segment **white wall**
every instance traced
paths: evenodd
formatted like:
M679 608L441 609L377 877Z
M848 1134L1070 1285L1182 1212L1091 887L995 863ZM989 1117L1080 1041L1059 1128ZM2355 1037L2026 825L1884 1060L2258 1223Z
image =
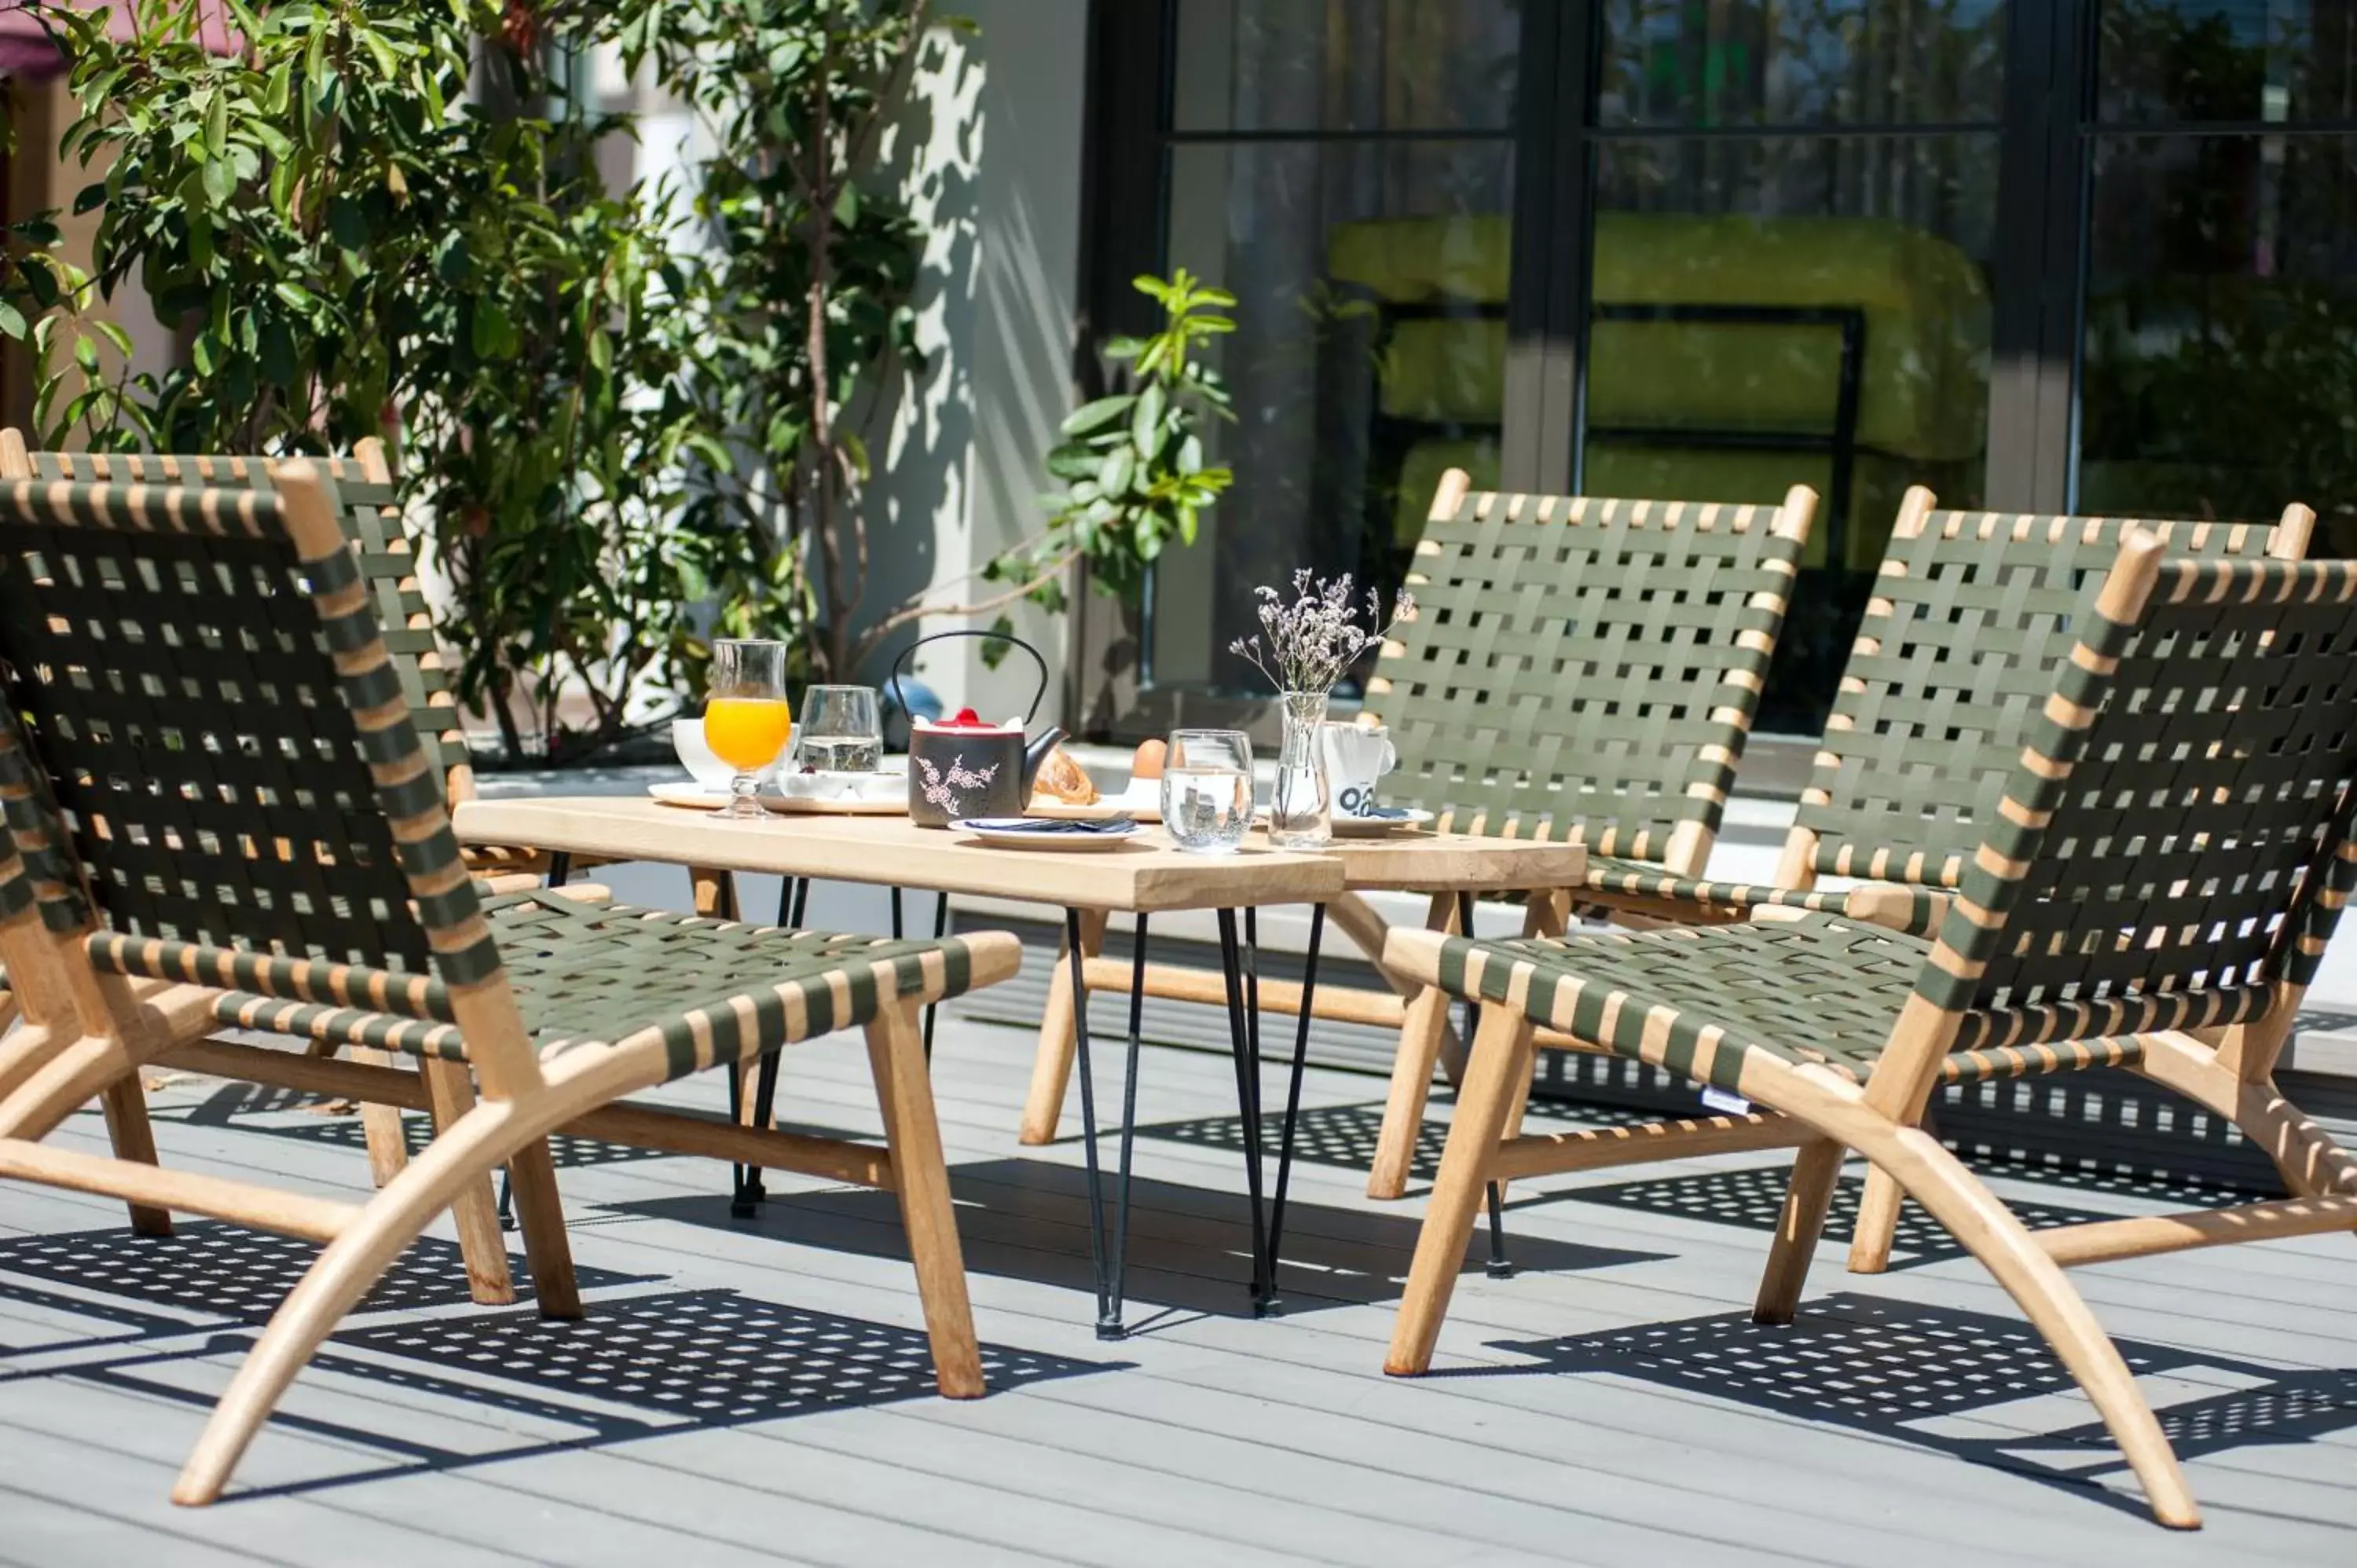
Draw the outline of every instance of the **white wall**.
M876 529L869 608L899 602L921 588L944 604L996 592L969 575L999 551L1038 531L1042 517L1040 461L1071 403L1072 336L1077 306L1087 0L966 0L957 8L978 23L978 35L942 33L928 48L915 88L931 112L911 116L922 142L899 152L914 209L929 238L917 303L928 369L870 439L877 470L868 499ZM1019 652L989 671L972 643L937 645L920 655L921 675L950 703L1004 717L1028 701L1035 678ZM1049 658L1051 681L1042 721L1059 715L1070 618L1049 618L1027 605L1015 611L1016 630ZM927 632L990 623L936 616L920 627ZM889 660L881 655L862 678L880 682Z

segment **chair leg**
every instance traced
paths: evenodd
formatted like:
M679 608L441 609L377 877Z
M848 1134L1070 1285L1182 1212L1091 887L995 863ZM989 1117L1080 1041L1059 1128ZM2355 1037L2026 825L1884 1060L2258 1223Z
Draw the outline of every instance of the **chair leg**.
M533 1283L533 1292L540 1316L550 1319L576 1320L584 1315L549 1143L545 1137L531 1140L511 1157L508 1167L517 1216Z
M1489 1171L1512 1106L1516 1079L1528 1078L1534 1052L1532 1026L1513 1007L1484 1006L1437 1177L1429 1200L1384 1369L1392 1375L1416 1375L1427 1370L1488 1181Z
M2156 1416L2136 1389L2126 1363L2061 1267L2042 1251L2026 1228L1935 1139L1917 1127L1895 1124L1853 1102L1838 1111L1839 1136L1894 1177L1894 1186L1915 1199L1978 1259L2029 1317L2095 1407L2141 1486L2156 1519L2173 1528L2199 1528L2200 1511ZM1806 1103L1777 1106L1822 1126L1824 1122Z
M457 1194L450 1205L472 1299L479 1305L511 1305L516 1298L490 1169L482 1171L471 1188ZM437 1143L476 1107L472 1079L464 1065L436 1058L421 1058L420 1067Z
M915 1004L896 1002L885 1007L865 1029L873 1076L891 1154L895 1189L917 1278L941 1393L949 1398L979 1398L985 1391L949 1181Z
M1886 1271L1894 1244L1899 1215L1904 1194L1897 1183L1878 1166L1868 1171L1848 1255L1847 1269L1853 1273L1876 1274Z
M1069 950L1060 955L1049 983L1019 1137L1022 1145L1044 1145L1055 1140L1076 1049L1070 965L1077 960ZM1103 911L1083 909L1080 917L1082 958L1100 954L1107 918Z
M182 1506L201 1506L217 1498L239 1458L314 1350L432 1219L464 1194L487 1187L490 1173L522 1139L521 1121L515 1102L492 1103L465 1112L366 1207L351 1227L329 1244L281 1305L217 1405L175 1487L172 1498Z
M1367 1189L1370 1198L1394 1201L1403 1197L1419 1141L1435 1066L1445 1065L1451 999L1437 988L1424 985L1407 1002ZM1455 931L1458 908L1454 896L1438 892L1428 902L1426 929ZM1462 1061L1451 1078L1461 1089Z
M1823 1140L1804 1145L1795 1157L1784 1205L1753 1311L1754 1321L1768 1324L1790 1324L1803 1293L1807 1275L1846 1151L1839 1142Z
M406 1138L401 1108L381 1103L362 1103L360 1113L373 1185L381 1189L397 1176L408 1162ZM349 1053L352 1060L366 1065L388 1067L395 1065L394 1053L370 1047L353 1047Z
M1449 997L1437 987L1425 987L1409 1002L1402 1028L1367 1188L1369 1197L1388 1200L1403 1197L1420 1136L1424 1114L1448 1016Z
M140 1077L135 1073L109 1086L100 1098L113 1153L117 1158L154 1166L159 1164ZM173 1223L169 1211L135 1203L128 1205L131 1228L135 1235L156 1238L173 1235Z

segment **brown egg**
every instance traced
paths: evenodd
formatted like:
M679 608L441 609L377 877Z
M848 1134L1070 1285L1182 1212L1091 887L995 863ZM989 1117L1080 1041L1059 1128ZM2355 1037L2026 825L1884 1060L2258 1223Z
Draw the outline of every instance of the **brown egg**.
M1159 779L1164 773L1168 746L1162 739L1149 739L1138 746L1134 758L1132 778L1135 779Z

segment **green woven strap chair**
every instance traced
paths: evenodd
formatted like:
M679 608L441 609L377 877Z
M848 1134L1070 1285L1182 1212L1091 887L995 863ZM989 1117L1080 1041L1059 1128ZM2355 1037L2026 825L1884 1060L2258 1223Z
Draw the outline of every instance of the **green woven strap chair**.
M1631 886L1698 886L1739 763L1816 505L1813 491L1794 486L1781 508L1475 492L1462 469L1443 478L1409 578L1418 612L1382 653L1367 705L1389 728L1401 767L1384 784L1386 802L1433 810L1444 829L1584 843L1589 848L1587 882L1580 889L1528 889L1526 933L1561 932L1570 911L1619 906ZM1445 1008L1408 1008L1368 1187L1371 1197L1397 1198L1405 1189L1427 1090L1444 1046ZM1432 901L1427 925L1454 930L1459 904L1446 894ZM1383 922L1365 911L1359 923L1381 934Z
M2315 515L2294 502L2275 525L1936 510L1932 493L1918 487L1907 492L1770 889L1663 888L1671 897L1840 909L1925 935L1934 930L1984 832L2051 684L2053 665L2069 652L2083 582L2107 570L2131 531L2159 539L2169 555L2205 560L2304 557ZM1900 1210L1896 1187L1878 1171L1870 1174L1850 1260L1856 1273L1878 1273L1887 1263ZM1820 879L1863 879L1867 886L1836 891Z
M1733 1150L1793 1145L1800 1151L1755 1311L1763 1322L1792 1319L1846 1149L1856 1149L1930 1211L2007 1290L2092 1398L2163 1522L2190 1528L2200 1517L2169 1444L2120 1357L2063 1273L2064 1266L2241 1240L2357 1228L2357 1164L2275 1088L2273 1066L2357 872L2357 564L2168 559L2158 539L2131 533L2113 570L2081 598L2071 637L1933 940L1835 916L1501 942L1401 931L1386 958L1483 1011L1386 1365L1395 1374L1427 1370L1485 1185L1494 1180ZM2280 1165L2294 1199L2032 1232L1913 1119L1929 1085L2097 1066L2127 1066L2231 1121ZM1746 1098L1749 1113L1542 1137L1504 1136L1541 1026Z
M2072 618L2088 577L2106 571L2130 530L2153 534L2174 554L2201 559L2302 558L2314 514L2294 503L2275 526L1939 510L1928 489L1907 491L1772 884L1715 883L1683 866L1666 872L1598 862L1588 894L1618 922L1709 923L1770 908L1836 913L1925 935L1933 930L1997 800L2072 636ZM1873 1173L1853 1246L1853 1268L1872 1273L1885 1264L1897 1219L1896 1188ZM1393 1198L1404 1191L1415 1126L1386 1127L1372 1195ZM1394 1076L1394 1099L1405 1101L1408 1089ZM1428 1056L1415 1088L1430 1080ZM1418 1070L1404 1052L1401 1073Z
M350 457L312 459L333 483L340 521L369 590L414 728L453 807L475 796L475 784L458 709L418 574L418 555L404 524L398 489L380 441L363 439ZM232 489L269 488L270 460L246 456L29 451L18 431L0 427L0 480L32 478L86 483L198 485ZM457 1205L457 1226L477 1299L489 1305L514 1299L493 1191L489 1183ZM379 1186L398 1173L407 1157L400 1110L382 1101L363 1101L360 1112L371 1167ZM534 883L549 863L546 854L522 848L464 846L469 870L500 886ZM441 1071L427 1064L421 1086L435 1117L446 1121L462 1112L472 1097L463 1071ZM117 1108L117 1121L134 1122L142 1112L126 1100ZM354 1059L382 1065L385 1058L362 1047ZM0 991L0 1023L11 1004Z
M970 1398L984 1391L917 1015L923 1003L1011 975L1020 953L1011 936L907 942L757 929L536 893L485 901L465 865L326 479L299 461L277 467L274 491L21 482L0 488L0 673L22 728L0 743L0 796L10 832L0 870L0 950L22 981L28 1026L10 1039L0 1105L0 1173L259 1225L328 1243L237 1372L174 1491L181 1503L209 1502L312 1350L425 1225L494 1167L508 1164L544 1315L579 1313L545 1135L630 1092L844 1027L865 1030L888 1146L800 1138L801 1169L892 1188L902 1208L942 1392ZM56 1149L41 1142L66 1115L222 1017L228 993L302 1014L271 1022L465 1063L481 1098L371 1199L359 1206Z

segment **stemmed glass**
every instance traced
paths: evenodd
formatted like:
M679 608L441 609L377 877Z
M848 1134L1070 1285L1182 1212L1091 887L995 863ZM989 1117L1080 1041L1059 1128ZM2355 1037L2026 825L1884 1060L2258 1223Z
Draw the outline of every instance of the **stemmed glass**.
M767 816L757 799L759 773L776 762L791 732L791 714L786 693L787 642L765 639L716 639L704 729L707 744L716 755L736 770L731 785L731 801L721 814L731 819L756 819Z

